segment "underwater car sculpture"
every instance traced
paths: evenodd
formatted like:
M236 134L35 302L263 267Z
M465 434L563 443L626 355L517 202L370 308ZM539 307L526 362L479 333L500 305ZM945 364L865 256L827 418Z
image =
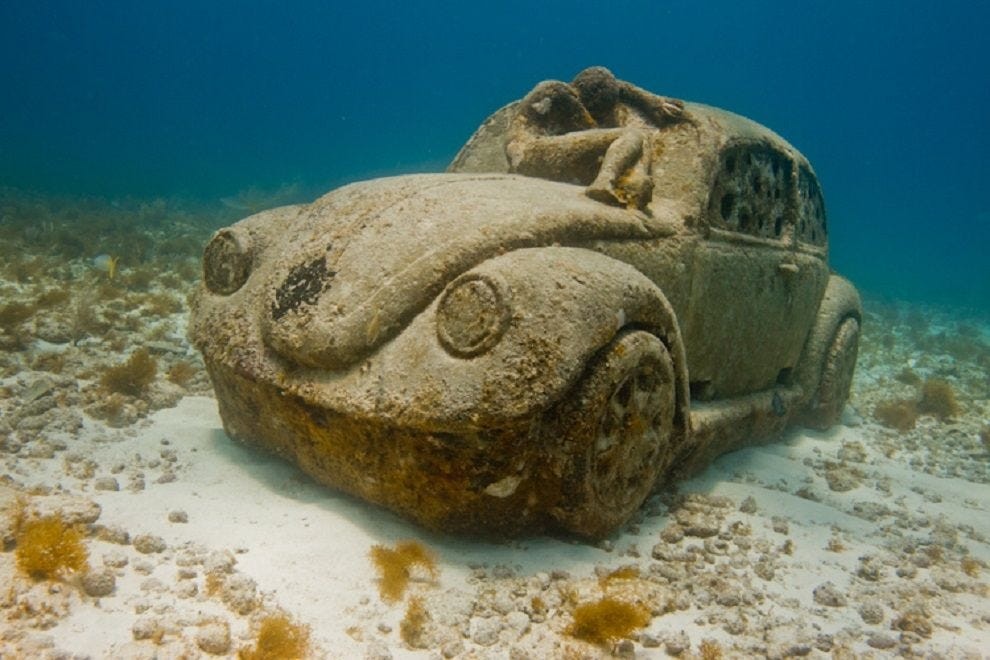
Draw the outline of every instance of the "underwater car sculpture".
M203 282L193 305L189 332L209 371L227 434L288 457L320 482L388 507L433 529L497 536L551 527L593 538L605 536L629 519L655 488L726 451L774 436L795 423L824 428L836 423L847 399L858 350L861 305L855 288L828 268L826 221L821 189L809 161L778 135L751 121L720 109L659 97L592 67L569 83L547 81L485 120L445 173L397 176L350 184L306 204L260 212L217 232L204 250Z

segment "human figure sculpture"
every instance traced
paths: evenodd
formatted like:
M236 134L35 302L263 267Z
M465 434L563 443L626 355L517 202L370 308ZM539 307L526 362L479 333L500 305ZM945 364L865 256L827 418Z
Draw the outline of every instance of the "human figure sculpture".
M506 149L510 170L521 174L586 185L586 193L589 197L608 204L645 210L652 192L652 180L650 176L650 130L684 119L683 102L653 94L627 82L619 80L605 67L591 67L578 74L570 85L556 80L539 83L520 103L520 107L509 127Z

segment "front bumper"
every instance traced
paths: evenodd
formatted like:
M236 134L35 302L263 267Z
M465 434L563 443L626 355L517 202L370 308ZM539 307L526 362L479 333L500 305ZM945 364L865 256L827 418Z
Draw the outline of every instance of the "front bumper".
M548 522L547 511L560 500L559 467L554 467L556 452L540 446L540 420L516 427L480 431L472 434L446 434L388 425L373 419L363 419L316 407L272 385L249 380L225 366L206 361L216 393L225 430L234 439L271 451L291 460L320 483L386 507L429 528L452 533L499 537L545 527Z

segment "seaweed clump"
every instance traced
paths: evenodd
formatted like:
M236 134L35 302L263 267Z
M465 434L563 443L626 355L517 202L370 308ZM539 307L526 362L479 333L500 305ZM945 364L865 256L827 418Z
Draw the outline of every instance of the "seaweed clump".
M721 660L724 656L724 654L721 646L717 641L709 639L704 639L699 646L699 655L702 660Z
M952 386L945 380L933 378L924 381L918 399L898 399L881 402L874 408L874 416L882 425L904 432L914 428L918 417L924 414L931 415L941 421L957 417L961 411Z
M918 417L917 404L911 400L894 400L879 403L874 410L874 417L883 425L901 432L905 432L914 428Z
M167 372L167 379L172 383L183 387L196 375L197 371L193 365L186 361L178 361L169 368Z
M88 552L84 543L82 533L75 527L67 524L60 515L51 515L24 522L18 531L15 554L18 568L36 580L55 578L66 573L83 569L87 565Z
M418 541L408 540L397 544L394 549L381 545L373 545L370 551L370 557L379 574L378 585L381 598L387 602L395 602L402 598L412 576L412 568L418 566L434 579L438 576L435 554Z
M14 302L3 305L0 309L0 328L7 332L11 332L19 325L33 316L36 310L36 306L20 302Z
M956 398L954 389L947 381L940 379L927 379L922 388L921 398L918 403L918 412L931 414L941 420L950 419L959 416L960 408Z
M573 623L564 631L571 636L597 645L603 646L629 636L633 632L644 627L650 623L650 613L640 606L610 597L605 597L599 600L582 604L576 607L573 613Z
M406 612L400 623L400 636L405 643L411 648L424 648L423 639L426 625L430 618L425 608L422 598L416 597L412 597L409 601Z
M310 626L296 623L287 615L283 613L276 613L263 618L258 629L254 647L241 649L238 654L239 660L297 660L309 657L310 651Z
M100 381L103 386L112 392L138 397L143 394L154 380L157 373L157 361L146 348L140 348L134 352L126 362L106 370Z

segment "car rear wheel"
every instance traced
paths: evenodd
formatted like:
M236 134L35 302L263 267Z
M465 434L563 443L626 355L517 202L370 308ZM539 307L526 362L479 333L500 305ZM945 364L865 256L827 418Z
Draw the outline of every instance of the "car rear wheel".
M827 429L838 422L850 392L858 351L860 328L858 320L850 317L840 323L826 352L822 368L820 383L809 407L806 424L814 428Z
M553 510L553 517L562 528L582 536L599 538L608 534L628 519L642 504L651 491L662 469L670 463L676 393L673 363L665 346L656 336L644 331L627 331L622 333L595 358L571 398L561 406L555 422L564 448L563 490L560 505Z

